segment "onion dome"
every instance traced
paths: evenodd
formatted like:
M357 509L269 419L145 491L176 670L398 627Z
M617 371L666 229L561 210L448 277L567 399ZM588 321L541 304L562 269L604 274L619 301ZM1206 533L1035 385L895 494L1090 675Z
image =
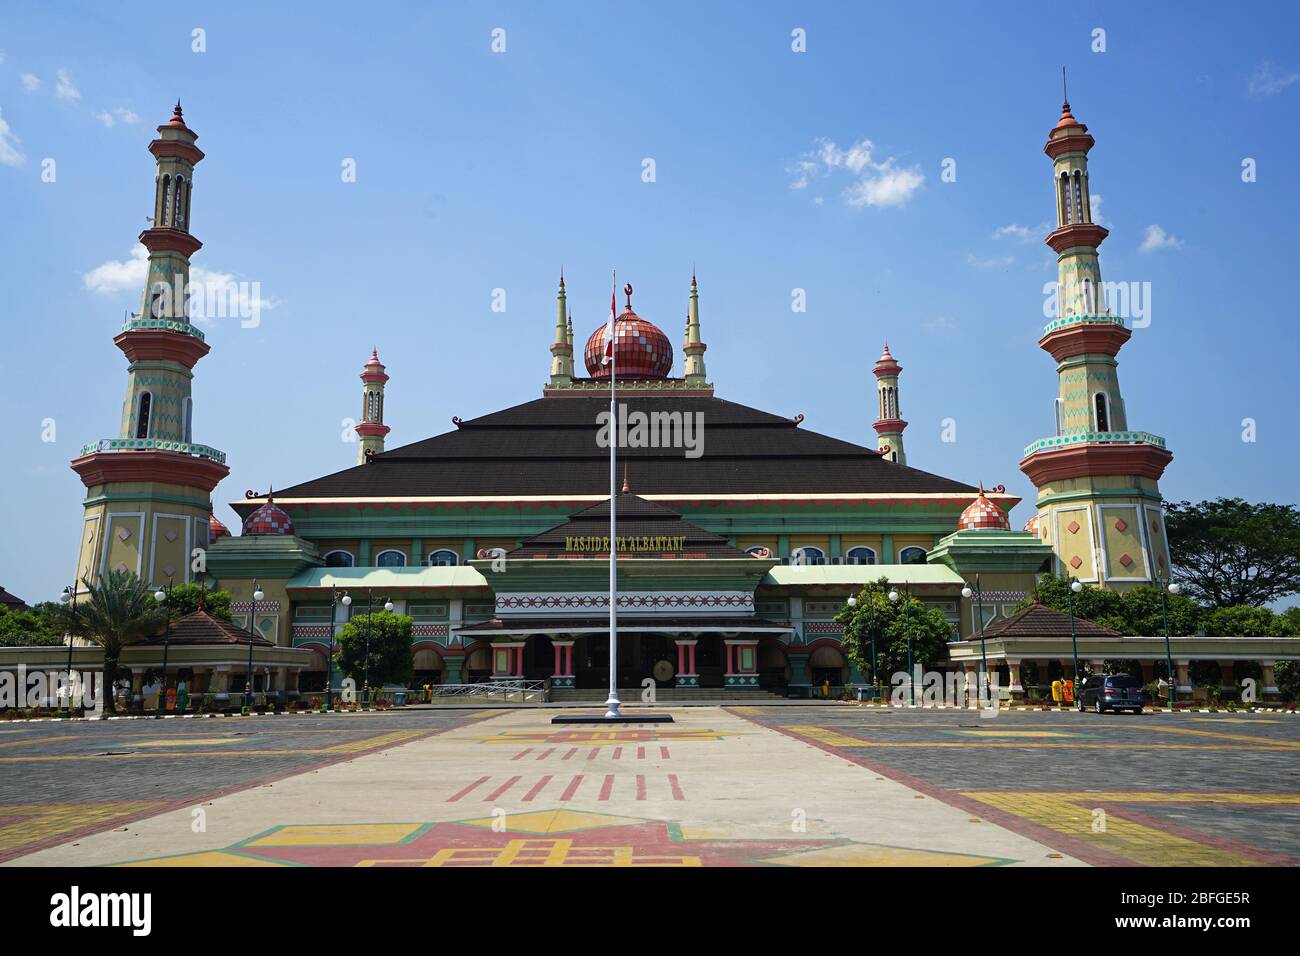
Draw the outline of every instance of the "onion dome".
M230 530L212 513L209 519L209 542L213 542L222 537L230 536Z
M1062 113L1054 129L1061 129L1069 127L1081 127L1086 130L1087 129L1072 116L1069 101L1064 101L1062 108Z
M986 497L981 483L978 496L962 513L958 522L958 530L1009 530L1009 520L1007 514L995 503Z
M173 116L165 126L186 129L188 128L184 122L182 109L180 101L178 100L174 109Z
M624 290L628 300L625 309L615 320L615 359L618 377L657 379L666 379L672 369L674 354L669 339L658 327L633 312L630 303L632 287L626 284ZM609 379L610 365L601 363L604 356L606 326L602 325L591 334L585 346L584 359L589 376L594 379Z
M881 354L873 368L873 373L878 377L896 375L903 369L892 355L886 341Z
M1023 531L1029 532L1037 536L1039 533L1039 517L1036 511L1024 525Z
M294 530L292 522L288 514L273 502L273 498L268 491L267 501L248 516L243 525L243 535L292 535Z

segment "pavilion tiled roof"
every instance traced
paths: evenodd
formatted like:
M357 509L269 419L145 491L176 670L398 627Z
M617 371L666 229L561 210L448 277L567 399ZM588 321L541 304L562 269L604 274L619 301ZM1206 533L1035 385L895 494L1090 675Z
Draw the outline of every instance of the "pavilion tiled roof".
M20 611L29 609L27 603L11 593L0 587L0 603L12 611Z
M669 618L659 615L636 615L620 612L618 616L619 627L653 626L657 629L688 631L698 628L704 628L740 631L759 628L789 630L787 626L770 620L753 617L702 615L691 617ZM507 631L523 630L535 625L537 629L559 634L582 628L607 627L609 622L598 616L583 618L556 618L547 615L530 622L523 619L505 620L497 618L460 627L458 633L480 634Z
M590 495L608 492L608 448L597 444L597 415L609 407L607 395L548 396L457 424L456 430L375 455L368 463L280 490L277 498L353 498L494 495ZM714 397L630 394L618 400L632 411L703 414L703 455L687 459L682 448L619 448L619 460L628 466L632 483L639 494L923 493L973 497L975 487L882 459L878 451L807 430L794 420Z
M684 520L677 512L633 494L625 493L618 496L615 514L616 537L629 539L619 550L619 556L640 557L754 559L747 553L732 546L725 537L704 530ZM607 539L609 531L609 499L575 513L554 528L525 540L519 547L508 553L509 558L581 558L608 557L608 548L591 547L592 542ZM587 545L572 546L575 538Z
M260 635L250 635L249 631L214 617L204 610L197 610L171 623L169 636L161 633L141 643L149 645L161 645L165 638L173 645L209 646L226 645L248 645L251 637L254 646L275 647L274 643Z
M1068 613L1035 603L1008 618L1000 619L984 628L984 638L1039 637L1068 637L1070 633L1070 618ZM1119 637L1121 633L1076 616L1074 618L1075 635L1079 638Z

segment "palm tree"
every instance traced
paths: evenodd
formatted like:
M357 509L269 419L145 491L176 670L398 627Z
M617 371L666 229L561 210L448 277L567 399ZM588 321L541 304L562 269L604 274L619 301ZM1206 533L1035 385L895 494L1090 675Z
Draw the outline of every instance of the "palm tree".
M59 606L59 617L63 630L70 635L87 639L103 649L104 683L107 689L105 707L107 713L116 713L113 690L117 677L119 659L123 648L159 631L165 620L165 612L158 607L148 587L134 572L113 570L96 585L83 577L82 582L88 593L88 598L79 603L74 615L67 606Z

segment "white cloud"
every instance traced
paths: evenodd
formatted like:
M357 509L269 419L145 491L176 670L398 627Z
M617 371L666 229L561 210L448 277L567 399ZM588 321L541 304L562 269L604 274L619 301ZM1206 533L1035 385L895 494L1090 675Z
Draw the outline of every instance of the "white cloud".
M118 120L129 125L139 123L140 117L131 110L123 107L117 107L110 111L102 110L92 115L107 128L112 128Z
M21 141L12 131L5 120L0 115L0 164L13 167L21 166L25 161L23 154L18 150L17 146Z
M1011 236L1023 241L1029 239L1031 235L1031 231L1030 227L1014 224L1008 224L995 230L991 237L994 239L999 239Z
M100 122L106 127L110 128L114 126L115 122L114 118L108 111L102 111L92 114L94 118Z
M972 254L968 254L967 259L967 263L974 267L983 269L1004 268L1011 266L1016 260L1014 256L1009 256L998 258L984 258L978 257Z
M41 85L41 79L32 73L27 72L22 74L20 78L24 91L29 94L35 92Z
M1264 97L1277 95L1290 86L1300 81L1300 73L1280 71L1269 61L1265 60L1257 65L1249 78L1247 87L1249 95L1253 97Z
M874 144L866 138L844 148L823 137L814 141L814 148L788 169L792 176L791 189L806 189L814 179L832 175L838 172L846 172L856 180L844 189L844 199L849 206L903 206L923 183L925 178L917 166L902 168L892 156L879 163L874 158Z
M1103 199L1099 194L1093 194L1089 193L1089 204L1092 220L1095 224L1105 226L1106 222L1103 218L1101 212L1101 207Z
M55 93L58 98L73 101L80 100L81 94L74 84L68 72L64 69L60 68L56 73L56 84Z
M114 295L126 292L142 292L148 273L148 253L143 244L136 244L127 260L109 260L83 275L83 287L101 295ZM233 274L192 266L190 272L190 285L199 308L206 302L213 305L219 299L229 303L233 292L247 292L239 305L261 311L268 311L280 305L282 300L262 297L259 289L246 284L240 289L240 280ZM213 314L197 314L192 317L195 322L207 322L218 316L214 308L203 310Z
M1161 226L1154 224L1147 226L1144 234L1144 238L1139 248L1141 253L1148 253L1165 249L1180 249L1183 245L1183 241L1166 232Z

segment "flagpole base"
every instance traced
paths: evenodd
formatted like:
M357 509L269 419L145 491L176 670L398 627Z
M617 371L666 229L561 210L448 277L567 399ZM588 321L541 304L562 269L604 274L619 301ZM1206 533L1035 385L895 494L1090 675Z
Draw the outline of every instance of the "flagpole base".
M592 724L623 725L651 723L675 723L674 718L668 713L620 714L615 716L579 713L558 715L553 717L550 722L554 724Z
M606 718L618 718L622 716L621 711L621 702L615 693L612 692L606 702L607 709Z

